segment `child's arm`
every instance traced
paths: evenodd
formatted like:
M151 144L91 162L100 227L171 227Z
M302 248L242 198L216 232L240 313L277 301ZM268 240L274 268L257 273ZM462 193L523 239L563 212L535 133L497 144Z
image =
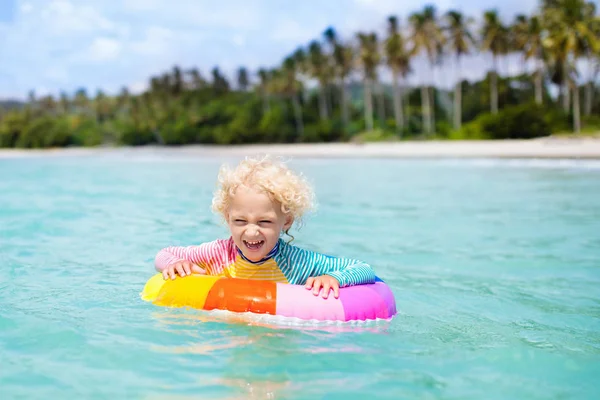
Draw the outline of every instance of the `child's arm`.
M328 275L335 278L339 283L339 287L342 287L375 282L375 274L372 268L367 264L359 260L330 256L289 245L285 245L282 252L282 258L280 262L280 266L285 275L288 277L288 281L293 284L305 284L308 278L324 275Z
M167 268L177 263L188 261L204 269L210 274L217 274L221 272L228 252L228 240L217 240L193 246L173 246L165 248L159 251L155 258L155 267L157 271L162 272Z

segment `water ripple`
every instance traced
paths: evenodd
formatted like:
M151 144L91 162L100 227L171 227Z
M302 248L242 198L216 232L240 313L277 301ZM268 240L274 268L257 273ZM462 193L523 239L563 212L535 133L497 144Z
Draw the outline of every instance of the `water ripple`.
M395 293L399 314L392 320L366 324L310 324L264 316L158 308L139 300L139 292L152 272L155 252L165 245L198 243L226 235L225 226L208 210L219 159L177 158L155 151L133 154L118 152L90 158L34 158L26 160L5 160L0 163L0 340L0 385L6 398L197 398L200 392L203 398L367 398L377 392L377 398L597 398L600 354L600 219L600 176L593 164L495 161L295 160L294 164L314 180L321 207L294 236L296 244L330 254L344 255L368 261Z

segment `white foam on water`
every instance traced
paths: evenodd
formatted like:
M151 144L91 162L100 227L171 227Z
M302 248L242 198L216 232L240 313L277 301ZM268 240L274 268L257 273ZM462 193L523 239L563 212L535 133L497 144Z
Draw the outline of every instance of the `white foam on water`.
M189 308L185 308L185 314L186 318L196 319L201 322L243 323L252 326L258 326L275 329L324 330L334 332L347 332L359 330L379 329L383 327L387 327L394 317L386 319L341 321L306 320L294 317L288 317L279 315L261 314L246 312L242 313L216 309L212 310L198 310ZM180 313L178 316L171 315L176 319L182 316Z
M458 166L493 167L522 168L557 169L600 170L600 160L578 159L559 159L537 158L475 158L471 159L455 158L453 159L444 159L436 161L441 165Z

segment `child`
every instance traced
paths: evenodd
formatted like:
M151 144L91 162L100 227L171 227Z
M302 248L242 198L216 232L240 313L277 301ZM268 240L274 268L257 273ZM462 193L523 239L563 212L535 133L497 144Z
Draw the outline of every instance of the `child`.
M187 276L193 273L203 273L238 278L264 280L303 285L308 289L312 288L315 297L323 287L322 297L327 298L331 289L337 299L340 287L375 282L375 275L370 266L363 262L353 259L332 257L296 247L284 242L281 237L283 233L289 235L289 230L313 205L313 193L306 181L288 169L283 163L274 161L267 157L262 159L245 159L233 171L223 166L219 173L218 188L213 197L212 210L222 215L232 234L228 239L220 239L195 246L165 248L158 253L155 260L156 269L163 274L164 279Z

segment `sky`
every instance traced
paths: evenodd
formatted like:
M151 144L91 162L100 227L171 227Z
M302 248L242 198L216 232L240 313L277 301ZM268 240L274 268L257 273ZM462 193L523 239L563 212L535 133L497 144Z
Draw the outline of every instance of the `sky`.
M274 67L300 46L306 46L312 39L322 39L322 33L329 26L333 26L343 40L354 40L357 31L375 31L383 35L388 15L397 15L403 24L409 13L422 9L427 3L435 5L440 15L453 8L473 17L480 17L485 9L496 8L507 23L518 13L533 13L538 5L537 0L432 0L426 1L370 0L86 0L0 0L0 99L25 99L32 89L38 97L47 94L58 95L62 89L70 95L80 88L85 88L91 96L99 89L113 95L126 85L134 94L144 90L151 76L170 70L175 64L186 70L196 66L206 78L217 64L228 77L233 78L238 67L245 66L254 74L259 67ZM479 80L485 73L489 60L481 55L463 62L462 77ZM457 76L450 67L438 71L432 79L445 86ZM411 80L430 79L421 73L418 62Z

